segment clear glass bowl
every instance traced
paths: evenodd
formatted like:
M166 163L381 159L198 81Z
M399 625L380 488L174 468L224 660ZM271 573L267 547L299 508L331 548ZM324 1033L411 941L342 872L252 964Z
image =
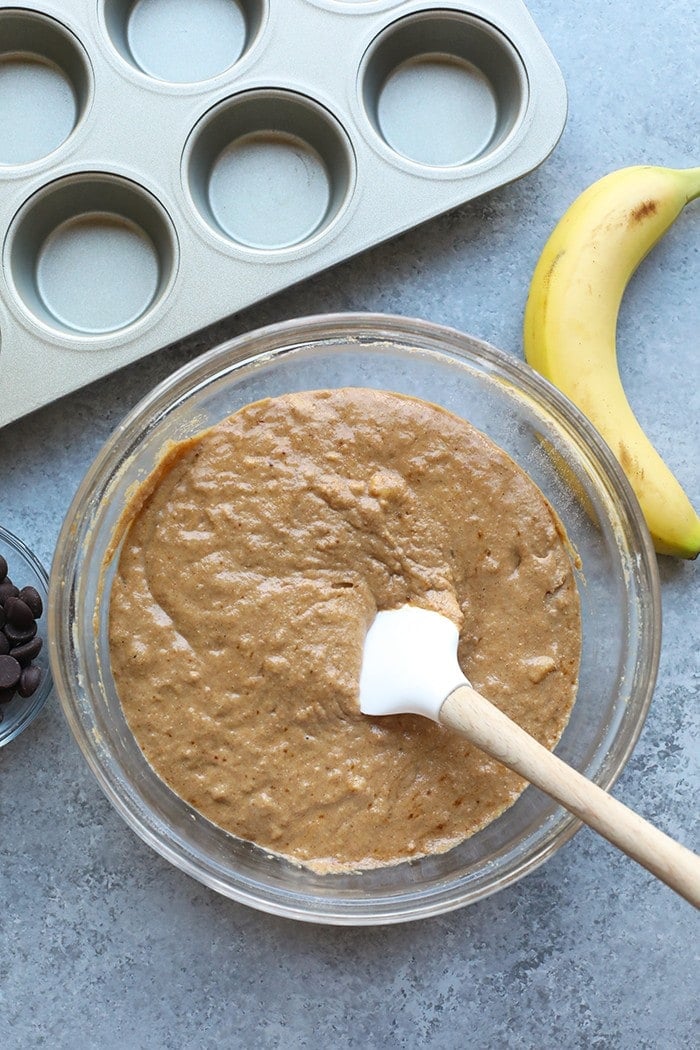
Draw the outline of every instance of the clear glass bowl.
M54 677L65 714L90 767L118 812L147 843L179 868L223 894L266 911L303 920L350 925L389 923L438 914L477 900L521 878L551 856L580 826L575 819L533 788L528 788L514 806L488 827L448 853L358 874L316 875L235 838L208 822L164 785L148 765L125 722L111 677L106 628L108 600L115 559L101 572L113 530L131 487L150 473L166 441L184 439L257 398L293 391L353 385L380 388L422 397L467 418L504 448L536 481L558 512L583 563L579 579L583 626L583 651L578 698L556 753L606 789L614 783L638 738L655 685L660 645L660 604L656 559L638 504L612 455L587 421L562 395L519 360L466 335L425 322L381 315L335 314L284 322L227 342L184 367L149 394L120 425L99 454L76 495L61 531L54 562L49 617Z
M42 639L42 649L32 663L41 669L41 681L35 692L28 699L16 694L9 704L2 705L2 720L0 724L0 748L14 739L32 723L43 707L52 689L52 680L47 641L47 603L48 575L42 564L34 554L20 539L0 525L0 552L8 562L8 575L17 587L33 586L40 594L44 609L42 616L37 622L37 633Z

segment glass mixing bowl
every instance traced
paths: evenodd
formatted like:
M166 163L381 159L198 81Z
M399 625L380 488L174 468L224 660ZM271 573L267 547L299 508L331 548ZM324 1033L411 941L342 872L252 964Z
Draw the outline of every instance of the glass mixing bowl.
M381 869L350 874L316 875L235 838L207 821L177 796L152 772L124 720L111 675L106 624L115 557L102 569L116 522L134 485L149 474L167 441L184 439L254 400L293 391L346 386L375 387L421 397L468 419L500 445L540 486L558 513L582 562L578 579L582 610L583 646L578 697L556 753L605 789L614 783L638 738L655 685L660 645L660 600L655 556L638 504L610 451L584 417L561 394L518 359L466 335L422 321L382 315L336 314L283 322L227 342L180 369L140 402L107 442L81 484L65 520L53 564L49 619L54 679L66 717L88 763L116 810L147 843L176 866L224 895L266 911L308 921L353 925L389 923L433 915L473 902L516 881L549 858L579 828L579 822L531 786L498 820L449 852Z

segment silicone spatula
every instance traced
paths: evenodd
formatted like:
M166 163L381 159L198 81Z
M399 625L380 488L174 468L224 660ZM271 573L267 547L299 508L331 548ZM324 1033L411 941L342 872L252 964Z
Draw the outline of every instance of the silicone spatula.
M458 630L454 623L439 613L408 605L377 613L365 640L360 681L360 706L362 713L372 716L412 713L433 719L461 735L544 792L655 875L691 903L700 909L700 858L639 816L557 757L475 690L461 671L457 658Z

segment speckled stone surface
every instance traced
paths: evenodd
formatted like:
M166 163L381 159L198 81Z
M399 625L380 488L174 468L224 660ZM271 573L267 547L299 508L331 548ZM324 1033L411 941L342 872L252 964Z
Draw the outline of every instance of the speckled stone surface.
M667 888L585 829L542 868L518 885L466 910L414 924L367 930L312 927L266 916L220 898L169 866L135 837L108 804L83 761L53 695L37 722L0 754L0 1046L14 1048L120 1048L309 1047L570 1048L580 1050L683 1050L700 1044L697 914ZM529 278L548 231L574 196L603 172L631 163L699 164L700 137L697 10L692 0L590 0L585 4L532 0L530 9L561 66L569 89L570 114L562 140L548 162L524 180L484 197L62 401L0 431L0 520L49 563L63 515L79 481L106 436L138 398L172 369L224 338L287 317L338 309L377 310L419 316L456 326L521 356L521 321ZM642 420L696 503L700 505L698 359L700 348L700 206L692 205L640 269L626 294L620 319L619 354L625 384ZM698 848L699 565L660 559L664 620L662 659L653 706L638 745L616 788L617 795L673 835Z

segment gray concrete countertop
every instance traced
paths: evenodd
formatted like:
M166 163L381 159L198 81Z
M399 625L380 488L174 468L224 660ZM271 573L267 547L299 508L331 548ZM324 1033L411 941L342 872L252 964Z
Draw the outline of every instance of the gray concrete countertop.
M684 1050L700 1042L697 973L698 920L690 906L586 829L524 881L468 909L414 924L372 929L316 928L260 914L217 896L168 865L133 834L106 801L75 745L54 695L32 727L0 753L0 1043L6 1048L117 1048L436 1047ZM548 161L530 176L444 216L5 428L0 434L0 520L50 564L59 528L73 492L102 443L130 406L171 370L225 338L286 317L343 309L398 312L452 325L520 356L523 307L532 270L552 225L578 192L606 171L639 161L685 167L700 164L700 37L693 0L590 0L585 4L530 0L531 11L561 67L569 90L569 119L560 143ZM640 418L698 507L700 503L698 362L700 321L700 207L692 204L635 275L622 306L619 334L620 370ZM636 750L616 787L617 796L682 841L698 847L698 686L699 564L660 560L664 622L661 666L652 708Z

